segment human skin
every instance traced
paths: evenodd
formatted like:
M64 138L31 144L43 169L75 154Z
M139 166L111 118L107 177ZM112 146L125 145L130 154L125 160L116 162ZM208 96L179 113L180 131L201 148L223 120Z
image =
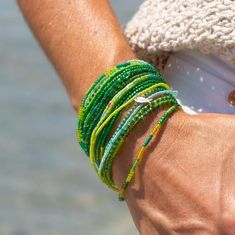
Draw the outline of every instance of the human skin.
M127 189L125 198L135 224L141 235L231 235L235 234L235 119L233 115L205 114L190 116L181 111L178 111L171 116L160 135L153 142L147 151L141 165L136 171L135 178ZM17 0L25 18L42 47L54 65L63 82L75 110L79 110L79 104L86 91L101 73L116 64L136 57L129 47L116 18L107 0L42 0ZM148 135L148 131L153 127L161 115L163 111L151 113L136 127L131 131L113 164L112 172L115 183L120 186L127 174L144 140Z

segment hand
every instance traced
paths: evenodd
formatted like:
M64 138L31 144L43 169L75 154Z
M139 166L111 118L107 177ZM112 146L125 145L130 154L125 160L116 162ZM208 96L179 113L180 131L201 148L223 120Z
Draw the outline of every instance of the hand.
M156 137L145 156L141 164L137 170L133 181L128 187L126 193L126 200L135 223L138 229L142 235L153 235L157 234L164 235L178 234L187 235L235 235L235 117L231 115L225 115L207 114L191 116L179 111L169 119L165 128L162 132L161 136ZM155 124L156 114L151 114L136 128L130 134L127 140L128 144L125 144L118 155L114 163L113 172L115 181L119 186L128 172L142 143L147 135L147 131Z

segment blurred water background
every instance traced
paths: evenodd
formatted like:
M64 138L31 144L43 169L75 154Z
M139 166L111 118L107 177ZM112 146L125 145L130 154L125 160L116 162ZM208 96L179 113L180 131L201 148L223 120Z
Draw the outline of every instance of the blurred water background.
M39 47L25 24L14 0L0 0L0 7L0 235L81 235L85 234L108 235L123 235L138 234L134 226L125 203L118 202L117 195L107 189L98 179L89 164L88 158L81 152L75 137L76 115L70 106L67 96L56 74ZM137 9L142 0L113 0L111 2L123 26Z

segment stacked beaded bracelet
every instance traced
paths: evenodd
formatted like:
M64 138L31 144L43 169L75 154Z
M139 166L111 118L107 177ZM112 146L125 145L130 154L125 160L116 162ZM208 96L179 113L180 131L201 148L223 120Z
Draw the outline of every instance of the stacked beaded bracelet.
M119 199L123 201L126 188L133 178L136 167L141 161L144 155L145 150L150 143L154 135L157 134L163 124L174 110L180 107L176 99L176 92L172 91L166 83L158 70L148 63L140 60L132 60L120 64L110 69L101 75L93 84L86 94L83 100L78 114L77 137L79 144L90 158L90 161L95 171L106 185L115 191L119 191ZM120 190L113 181L111 171L113 161L129 132L149 113L166 105L170 107L165 113L157 124L150 132L147 138L143 144L137 157L125 181ZM109 136L116 121L120 114L123 110L127 110L126 114L112 136Z

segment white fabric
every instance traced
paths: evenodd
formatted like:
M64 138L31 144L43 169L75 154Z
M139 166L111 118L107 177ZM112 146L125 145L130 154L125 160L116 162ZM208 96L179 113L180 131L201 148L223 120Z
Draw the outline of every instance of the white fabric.
M189 113L218 113L235 114L235 107L230 105L228 101L228 96L231 91L235 90L235 65L213 55L206 55L194 50L187 49L171 54L168 60L163 73L166 80L172 87L175 90L179 91L178 97L180 101L184 106L185 111Z

